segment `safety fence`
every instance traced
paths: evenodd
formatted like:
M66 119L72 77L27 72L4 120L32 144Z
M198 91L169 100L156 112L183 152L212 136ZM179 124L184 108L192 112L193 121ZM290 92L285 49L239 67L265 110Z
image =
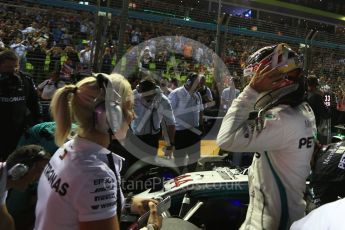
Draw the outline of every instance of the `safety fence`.
M97 7L92 5L85 6L72 1L47 1L28 1L24 4L4 3L1 8L1 21L2 25L0 37L5 46L14 48L20 57L20 69L32 73L38 83L45 79L53 70L59 67L62 74L78 74L82 76L89 74L93 67L92 55L94 51L92 47L96 44L95 35L97 28ZM248 55L264 45L281 42L285 42L302 55L308 54L309 59L309 73L317 75L321 80L337 89L342 86L345 74L344 61L345 41L341 35L319 32L313 41L306 41L306 37L310 31L299 27L263 20L223 15L221 30L221 56L228 68L231 75L241 76L242 70L241 66ZM197 41L213 50L216 45L216 26L217 16L216 12L199 9L184 8L180 6L152 0L146 1L132 1L129 6L129 19L126 30L125 42L127 50L140 43L159 36L182 36ZM112 14L111 23L109 29L104 35L106 44L102 54L101 72L111 72L118 61L115 57L118 44L118 36L121 7L120 1L111 1L115 3L108 9ZM171 71L172 67L170 53L169 60L165 57L163 51L155 53L150 53L154 57L160 57L159 61L155 60L147 66L149 70L156 70L162 60L167 60L161 73L170 78L174 78L176 71ZM140 67L140 56L145 50L141 50L138 54L136 61ZM307 54L306 47L312 47ZM46 2L45 6L36 2ZM181 61L178 57L174 57L177 62Z

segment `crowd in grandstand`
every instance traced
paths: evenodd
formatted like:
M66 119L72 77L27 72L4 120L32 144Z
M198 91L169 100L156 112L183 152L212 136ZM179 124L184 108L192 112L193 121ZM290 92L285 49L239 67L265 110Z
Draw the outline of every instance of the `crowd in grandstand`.
M4 6L0 8L1 15L0 46L12 48L20 58L20 69L32 74L36 83L40 85L40 89L47 81L52 72L60 71L59 80L70 82L90 73L93 62L92 57L94 50L92 40L95 31L94 18L92 14L84 12L78 15L67 11L61 12L49 9L37 9L39 13L34 8L30 10L25 8L9 6ZM215 37L205 30L175 26L170 25L166 22L156 23L132 19L127 23L126 38L127 49L155 37L170 35L184 36L195 40L215 50ZM333 51L331 49L321 48L314 48L311 63L311 73L318 77L321 85L326 89L333 92L338 101L342 101L343 95L345 69L343 56L336 53L332 55L324 55ZM266 39L259 40L253 37L231 34L224 43L221 56L234 78L240 78L242 72L241 65L246 58L248 54L269 43ZM101 72L110 73L116 64L116 55L117 35L114 35L105 48ZM168 52L162 52L159 47L151 46L148 55L153 63L152 68L162 69L168 72L168 68L165 62L170 58ZM207 52L200 51L197 55L198 62L202 58L209 60ZM182 47L175 46L177 53L182 51ZM113 21L116 26L119 19L115 17ZM47 87L53 83L57 86L51 79ZM292 45L296 51L299 47ZM304 52L302 47L299 52ZM119 28L115 26L115 31ZM197 49L194 53L198 53Z

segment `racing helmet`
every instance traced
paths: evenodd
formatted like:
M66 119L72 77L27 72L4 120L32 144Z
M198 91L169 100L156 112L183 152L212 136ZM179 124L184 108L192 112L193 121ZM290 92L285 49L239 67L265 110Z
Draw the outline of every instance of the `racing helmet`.
M278 104L290 104L291 106L295 106L299 104L303 101L306 90L306 81L302 71L303 63L299 55L294 51L285 43L279 43L281 44L263 47L248 57L244 70L244 77L253 77L260 65L269 65L273 68L278 67L278 69L283 75L284 79L277 89L261 93L257 101L254 109L256 110L267 109Z

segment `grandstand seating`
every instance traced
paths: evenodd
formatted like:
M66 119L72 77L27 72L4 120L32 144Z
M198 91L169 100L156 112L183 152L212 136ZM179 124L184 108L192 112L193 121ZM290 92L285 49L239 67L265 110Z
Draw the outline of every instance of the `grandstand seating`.
M30 25L30 23L39 19L36 14L43 18L40 22L40 27L49 27L49 33L53 32L53 22L62 28L67 29L67 38L63 39L64 43L68 42L68 36L71 37L73 48L79 53L86 41L92 41L92 37L95 30L94 25L95 17L94 13L97 9L93 6L80 5L72 1L65 1L37 0L25 0L26 6L3 3L3 8L15 13L15 18L3 11L1 20L5 27L1 30L6 32L1 38L8 46L17 33L10 33L13 26L7 23L8 18L21 23L22 28ZM135 28L139 28L142 41L158 36L167 35L181 35L195 39L208 46L212 47L212 43L215 39L215 16L212 12L205 14L204 10L197 9L189 14L190 20L183 18L186 9L175 10L180 6L150 0L142 3L138 2L135 9L130 9L129 20L127 32L127 48L131 47L129 40L130 34ZM306 43L304 39L308 31L302 29L260 20L232 16L228 27L222 25L222 31L227 33L227 39L224 43L222 51L224 60L229 60L229 68L241 76L240 61L246 54L251 52L263 45L279 42L286 42L298 51L300 44ZM343 52L345 48L344 40L339 35L320 32L312 44L311 63L310 70L315 74L327 77L343 77L345 73L343 62L345 58ZM113 16L112 21L114 26L112 37L116 40L117 35L114 31L118 31L118 27L120 8L111 8ZM44 70L46 75L49 70L50 57L48 54L44 60ZM80 26L83 22L89 29L88 33L80 33ZM66 54L63 51L59 62L63 63L66 59ZM29 72L33 70L33 66L28 62L25 69ZM49 43L45 50L50 49L53 43ZM109 47L116 44L109 40ZM112 59L111 65L115 66L115 59ZM45 3L45 5L37 5L36 2ZM299 50L303 53L303 47Z

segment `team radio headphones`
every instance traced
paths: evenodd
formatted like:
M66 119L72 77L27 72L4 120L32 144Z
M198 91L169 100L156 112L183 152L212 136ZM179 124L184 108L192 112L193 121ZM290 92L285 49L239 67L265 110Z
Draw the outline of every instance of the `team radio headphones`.
M106 74L100 73L94 75L101 90L100 96L95 99L94 120L94 126L96 130L102 133L106 134L113 135L121 128L123 120L123 115L121 105L122 99L116 88L115 84L112 81L111 77Z
M41 149L36 155L28 158L29 157L24 157L16 161L21 162L23 163L18 163L11 167L7 172L8 175L11 180L18 180L20 179L27 174L30 169L35 163L36 162L41 160L48 159L50 158L50 154L48 153L43 149Z
M18 163L12 167L8 171L8 176L13 180L19 180L21 178L29 171L29 167L27 165L20 163Z

